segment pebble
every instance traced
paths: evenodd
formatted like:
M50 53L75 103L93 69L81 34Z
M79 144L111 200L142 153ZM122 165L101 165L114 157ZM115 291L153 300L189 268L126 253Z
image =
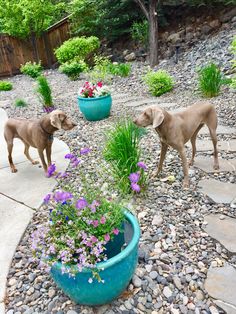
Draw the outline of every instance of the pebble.
M157 226L158 227L162 225L163 221L163 219L161 215L155 215L152 221L152 225Z
M136 275L134 275L132 279L132 281L133 285L137 288L141 287L142 283L142 280Z
M172 296L172 292L170 288L166 286L165 288L164 286L163 293L166 298L168 298Z

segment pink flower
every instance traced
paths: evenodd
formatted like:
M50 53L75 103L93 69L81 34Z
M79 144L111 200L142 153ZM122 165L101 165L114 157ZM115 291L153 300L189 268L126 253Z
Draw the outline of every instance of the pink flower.
M101 88L103 85L101 81L97 83L97 86Z
M106 220L106 219L103 215L100 220L101 225L102 224L105 224Z
M120 234L119 233L119 229L115 228L114 230L113 228L113 233L116 235Z
M92 242L95 243L96 243L98 239L94 236L92 236L91 239Z
M108 234L107 233L104 237L104 238L107 243L110 239L110 235Z
M92 223L95 228L97 227L99 223L98 220L94 220Z

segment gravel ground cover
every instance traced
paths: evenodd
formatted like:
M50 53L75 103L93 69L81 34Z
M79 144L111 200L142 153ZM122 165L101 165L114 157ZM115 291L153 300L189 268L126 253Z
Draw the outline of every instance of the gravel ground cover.
M190 170L191 181L190 190L182 190L183 172L177 152L171 149L167 154L162 176L174 175L176 179L172 184L158 179L150 180L145 195L136 196L130 206L137 213L142 231L140 244L138 268L126 292L117 300L108 305L94 308L76 305L58 289L48 275L42 272L29 260L32 255L29 242L29 238L34 228L47 220L48 210L47 206L43 206L37 211L17 249L9 274L7 288L6 305L8 314L53 313L61 314L92 313L153 313L173 314L184 313L190 314L197 313L225 313L216 307L204 288L204 283L209 266L213 263L220 265L227 261L236 267L236 255L230 254L221 244L217 243L202 230L204 215L211 213L221 213L235 218L235 208L222 204L217 204L197 191L197 184L201 178L216 178L221 181L236 183L236 174L224 172L208 174L196 168ZM84 120L77 107L76 99L78 89L84 80L73 82L56 70L45 71L52 88L56 106L65 111L78 123L78 127L70 132L57 132L57 137L65 141L74 153L82 147L92 147L91 162L85 166L89 172L100 165L105 130L123 116L136 116L135 108L129 107L117 100L113 104L111 116L105 120L97 122L89 122ZM177 108L187 106L202 98L196 90L196 77L194 68L203 64L207 59L218 60L225 71L229 71L232 57L227 50L234 33L233 29L223 30L214 37L199 43L189 51L181 55L177 65L173 59L163 60L158 68L166 69L176 80L175 89L157 99L158 103L174 102ZM35 91L35 82L22 74L10 79L14 87L12 91L1 94L1 100L9 116L38 117L43 113ZM141 79L147 68L146 63L133 63L131 78L115 78L112 84L113 93L138 97L151 97ZM220 96L210 100L216 106L220 125L235 127L236 97L235 91L224 87ZM151 128L143 139L142 145L150 173L155 169L159 156L160 148L157 136ZM24 98L30 105L25 108L15 108L13 103L16 98ZM69 170L72 182L79 185L79 178L71 167ZM236 134L218 135L219 140L236 139ZM221 158L236 159L236 154L221 152ZM208 139L209 135L199 135L199 138ZM200 154L212 157L209 152Z

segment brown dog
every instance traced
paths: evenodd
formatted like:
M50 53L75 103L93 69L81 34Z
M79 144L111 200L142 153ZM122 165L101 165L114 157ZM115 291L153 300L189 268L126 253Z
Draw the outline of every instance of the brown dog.
M35 119L9 118L4 127L4 136L7 143L8 153L8 158L12 173L17 172L17 170L12 160L12 156L13 142L14 138L20 138L25 145L24 153L29 161L33 164L37 164L39 162L32 159L29 154L29 147L31 146L37 149L45 172L47 175L47 169L51 164L51 149L53 141L53 133L59 129L70 130L77 125L68 118L64 112L60 110L55 110L50 113L44 116L40 119ZM43 152L46 148L47 163L49 164L47 165L45 161Z
M161 143L161 148L160 161L157 170L154 175L159 174L162 169L163 163L169 145L178 151L182 160L184 175L184 179L183 183L184 187L188 187L189 185L188 165L186 157L184 144L190 140L192 145L192 157L189 165L193 165L196 149L196 138L199 131L205 123L208 127L214 148L214 169L219 169L216 129L217 127L217 118L215 109L212 104L205 102L199 102L180 112L171 114L165 110L154 105L146 109L138 118L134 120L134 123L139 126L145 127L149 125L153 125L153 127L159 135Z

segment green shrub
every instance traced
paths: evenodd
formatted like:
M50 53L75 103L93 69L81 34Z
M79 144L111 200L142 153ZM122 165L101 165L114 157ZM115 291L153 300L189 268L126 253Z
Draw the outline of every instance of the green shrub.
M79 78L81 72L86 71L87 67L86 63L83 61L77 61L75 60L71 62L66 62L59 67L59 71L62 73L66 74L70 79L75 80L78 78Z
M0 81L0 91L8 91L12 89L12 84L10 82L4 81Z
M230 49L234 55L234 59L232 60L233 68L236 68L236 36L235 36L231 44ZM236 88L236 75L234 75L234 77L232 79L231 83L231 87Z
M220 91L221 86L224 83L223 76L218 66L213 63L210 64L200 69L199 74L199 89L204 96L207 97L214 97L218 95Z
M144 77L144 82L148 85L149 89L149 90L153 96L160 96L165 93L173 89L174 83L172 78L167 72L163 70L160 70L156 72L151 71L147 73Z
M16 99L15 104L16 107L26 107L28 104L22 99Z
M113 75L124 77L125 77L129 76L131 69L131 65L127 63L111 63L109 66L109 72Z
M84 60L86 59L99 48L100 44L100 42L98 38L94 36L90 36L92 37L78 37L72 38L64 42L60 47L55 50L55 54L59 62L62 64L66 62L71 61L77 58L80 60Z
M126 194L131 192L130 182L129 177L130 174L140 171L140 179L138 183L141 187L144 187L146 182L147 176L143 169L140 169L137 164L140 160L141 156L140 139L144 132L144 129L137 127L132 121L128 120L122 120L124 121L117 122L114 127L107 132L106 135L105 145L103 153L105 159L110 165L113 176L118 187L122 193Z
M29 61L30 62L26 62L23 66L22 64L20 68L21 73L22 73L29 76L33 78L36 78L41 75L43 69L41 65L41 62L38 63Z
M37 79L38 86L37 87L37 91L39 94L40 99L44 107L51 107L53 106L53 102L51 93L51 89L46 78L47 77L41 76L40 75Z
M145 47L147 47L148 44L149 28L148 22L149 21L145 20L141 22L135 22L132 24L131 31L131 36L133 40L142 45Z

